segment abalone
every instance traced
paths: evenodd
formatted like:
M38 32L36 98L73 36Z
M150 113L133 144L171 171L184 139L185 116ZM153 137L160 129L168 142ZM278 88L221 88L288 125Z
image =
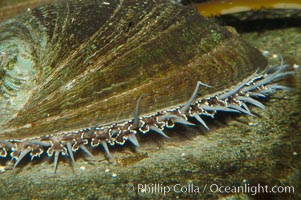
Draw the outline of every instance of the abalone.
M164 132L164 128L171 128L177 123L192 125L189 119L194 118L208 129L201 115L213 116L217 111L243 113L253 115L246 104L252 104L264 109L263 104L253 98L263 98L278 89L286 88L273 82L293 73L286 72L287 66L283 65L270 68L261 73L257 73L257 69L261 70L267 65L266 60L258 50L224 28L201 16L189 8L163 1L91 1L66 1L48 4L29 10L0 24L0 87L1 107L0 152L2 157L7 157L9 151L11 157L16 159L15 167L29 153L33 159L47 152L48 156L55 156L55 170L59 154L68 155L74 160L72 152L81 149L90 154L85 145L96 146L101 144L109 156L107 145L123 144L128 140L136 146L139 146L136 134L152 131L168 137ZM204 86L201 91L202 96L198 97L199 86Z

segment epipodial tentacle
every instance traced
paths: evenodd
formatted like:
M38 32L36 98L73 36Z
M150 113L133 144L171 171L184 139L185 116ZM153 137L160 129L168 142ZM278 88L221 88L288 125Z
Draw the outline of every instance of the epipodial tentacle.
M166 138L170 138L170 137L166 135L163 131L158 128L154 126L150 126L150 130L151 130L165 137Z
M201 82L202 81L198 81L194 91L189 100L184 105L181 109L181 111L180 109L181 113L186 113L186 112L189 108L190 107L192 102L194 101L196 97L198 92L201 85L204 86L209 87L209 88L213 86L211 86L206 84Z
M235 98L239 100L240 100L240 101L249 103L262 109L265 109L265 106L260 102L256 100L251 98L251 97L238 96L238 97Z
M193 116L197 121L201 124L208 130L209 130L209 128L204 121L199 115L200 114L194 113Z
M20 154L19 154L17 159L15 163L13 168L15 168L24 157L26 155L31 151L33 150L29 148L26 149L20 152Z
M134 135L136 134L130 134L128 137L128 139L134 146L139 147L139 143L136 136Z

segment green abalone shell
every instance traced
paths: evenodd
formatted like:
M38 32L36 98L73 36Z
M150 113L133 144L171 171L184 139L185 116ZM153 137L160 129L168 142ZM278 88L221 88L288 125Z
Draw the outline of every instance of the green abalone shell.
M142 116L146 113L152 113L188 101L198 80L215 87L209 90L202 89L202 95L227 88L237 83L252 73L257 69L266 65L266 60L259 52L237 36L230 33L224 28L197 14L194 10L164 1L141 1L137 0L119 1L66 1L48 4L27 11L0 24L1 76L1 119L0 139L20 139L73 130L100 124L112 123L132 118L136 102L140 95L145 94L140 106ZM13 87L7 86L6 80L13 80Z

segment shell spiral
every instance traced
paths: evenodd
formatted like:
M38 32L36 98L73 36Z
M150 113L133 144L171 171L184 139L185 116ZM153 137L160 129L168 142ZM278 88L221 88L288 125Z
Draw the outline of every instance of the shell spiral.
M194 10L162 0L152 1L129 0L125 1L70 1L47 4L25 12L0 24L0 116L0 141L20 141L32 138L41 138L41 141L49 141L48 155L55 155L57 151L72 156L70 148L74 151L92 139L91 144L95 146L104 141L110 143L110 138L118 137L122 128L116 128L113 124L124 122L123 128L134 132L147 132L151 129L165 135L161 130L165 127L172 127L172 122L187 123L186 118L176 107L189 112L188 117L193 116L202 122L196 113L210 115L223 107L231 108L243 113L248 113L248 109L243 102L249 103L262 107L258 101L242 96L236 98L232 97L235 93L243 94L258 90L281 89L278 85L273 88L263 88L267 83L285 75L282 68L274 73L255 76L250 76L255 70L266 66L266 61L259 51L224 28L197 14ZM183 106L191 96L198 81L214 86L201 91L202 95L226 90L238 84L247 77L249 77L244 83L232 91L205 99L198 100L188 108ZM15 147L10 147L11 143L2 142L2 151L12 149L12 156L17 159L30 151L33 156L41 144L15 143ZM157 113L155 126L144 125L154 123L141 120L139 129L132 130L132 119L136 104L141 95L145 95L139 105L141 118ZM78 130L94 126L100 135L104 133L109 134L109 138L90 137ZM69 131L72 143L65 138L49 139L50 135ZM102 125L114 126L114 128L106 130ZM164 125L158 126L158 116ZM265 94L253 93L254 96L265 96ZM233 102L245 108L232 106ZM216 108L209 107L214 104ZM74 135L81 133L79 137ZM164 116L166 110L168 115Z

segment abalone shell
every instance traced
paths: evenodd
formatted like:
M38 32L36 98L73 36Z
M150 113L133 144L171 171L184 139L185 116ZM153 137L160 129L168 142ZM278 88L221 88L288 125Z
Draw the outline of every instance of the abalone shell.
M210 184L256 187L258 184L271 186L276 185L293 185L297 191L300 178L300 103L300 89L295 93L290 93L290 97L283 93L276 95L277 99L272 98L264 103L267 107L264 113L252 108L260 117L241 117L237 120L231 120L217 130L211 123L211 131L207 134L199 134L192 137L186 137L190 131L196 130L200 127L179 127L166 132L173 138L169 140L163 140L158 135L146 134L137 153L130 153L127 147L112 147L115 158L126 162L126 167L122 164L110 165L105 161L88 163L86 159L78 159L74 165L75 174L71 173L68 157L62 159L68 162L61 162L56 176L52 174L52 168L47 164L49 160L44 152L42 160L34 158L33 162L27 163L30 159L24 159L18 169L8 171L0 176L0 196L4 199L43 199L47 198L64 199L110 199L114 198L125 199L165 198L170 199L212 199L213 196L219 198L274 198L279 195L283 198L296 198L297 193L291 194L259 194L255 195L244 193L237 194L213 193L207 190L203 193L179 193L171 192L167 194L140 192L136 189L139 183L162 183L162 186L171 186L177 183L184 187L190 183L201 188ZM300 33L300 27L293 32L285 30L272 30L273 34L269 31L250 34L249 39L259 48L278 53L284 56L285 60L292 64L300 62ZM217 89L202 87L200 91L200 96L209 89L211 91ZM138 101L133 101L131 109L133 113ZM8 155L6 159L0 158L1 164L10 159ZM33 137L44 135L32 131ZM196 83L190 87L190 97ZM94 155L98 157L97 151L102 148L95 148ZM227 77L220 77L227 84ZM287 61L293 57L295 61ZM145 97L141 101L141 106L144 102ZM5 168L1 165L0 172ZM12 90L18 93L22 90ZM10 95L10 101L15 99ZM30 121L27 126L30 130ZM86 157L89 161L92 157ZM79 152L77 156L83 155ZM239 66L243 68L248 66Z
M48 4L33 9L29 9L20 15L3 22L0 26L1 78L1 112L1 121L0 136L1 140L14 139L34 138L50 134L75 130L102 124L111 124L133 118L136 102L140 95L145 94L140 104L140 116L152 113L185 103L191 95L198 80L215 87L201 90L202 95L226 89L236 84L251 74L257 69L266 66L266 61L260 52L241 39L236 35L229 32L224 28L201 16L189 8L173 4L167 1L141 1L137 0L119 1L88 1L66 1Z

